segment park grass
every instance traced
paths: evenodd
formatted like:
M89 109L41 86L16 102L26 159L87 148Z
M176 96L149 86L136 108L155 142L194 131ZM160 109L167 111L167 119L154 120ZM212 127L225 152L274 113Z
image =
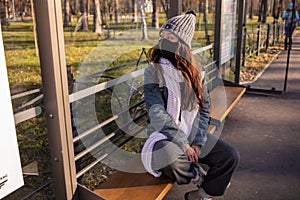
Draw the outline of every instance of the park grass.
M89 31L83 32L79 31L75 31L76 21L75 19L71 27L64 29L65 42L66 62L68 65L72 65L75 78L87 75L125 63L137 61L141 52L142 47L149 48L154 45L158 37L158 30L149 30L149 40L145 41L141 41L141 31L136 29L130 30L123 30L119 27L109 33L111 38L107 39L105 34L99 35ZM3 27L3 37L9 82L12 94L36 88L42 88L41 78L41 74L39 58L36 54L33 31L33 25L30 20L25 22L11 22L7 25ZM34 161L38 161L41 174L39 177L30 177L25 179L26 185L11 196L5 199L18 199L46 182L51 176L50 158L46 128L45 112L40 115L40 116L17 125L17 133L22 165L24 166ZM112 170L100 164L82 178L81 182L91 189L92 189L108 177ZM98 103L103 102L105 97L109 98L109 94L97 95L98 102L96 109L99 122L105 119L111 111L106 109L107 105ZM201 27L196 30L194 40L202 46L205 46L206 42L204 34L204 24L200 21ZM33 199L52 199L54 198L50 187L35 195ZM107 75L114 77L118 77L135 69L134 64L120 70L111 72ZM213 16L210 16L208 21L210 30L211 42L213 42ZM131 144L123 148L126 150L140 151L137 146ZM255 26L258 24L253 20L247 24ZM137 140L138 146L142 144L142 140ZM96 80L93 84L97 84L100 80ZM147 19L149 24L151 19ZM160 23L164 21L160 19Z

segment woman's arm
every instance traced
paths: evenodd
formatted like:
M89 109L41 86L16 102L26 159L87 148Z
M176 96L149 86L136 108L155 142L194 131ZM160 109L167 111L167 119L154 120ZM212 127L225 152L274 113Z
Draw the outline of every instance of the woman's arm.
M295 17L294 22L298 22L299 20L299 15L298 11L295 11Z
M191 137L189 139L191 140L191 144L193 145L197 145L202 146L204 145L207 139L207 132L210 115L210 98L206 86L204 86L205 98L205 103L203 108L197 115L194 121L193 126L191 133Z
M285 10L282 16L283 21L285 19L288 17L288 12L286 11Z
M175 143L182 148L185 144L189 144L186 135L179 128L171 116L167 113L166 108L166 103L163 97L163 88L159 87L158 79L156 73L154 73L155 68L151 65L145 69L144 77L145 81L144 86L144 92L146 104L149 120L148 128L150 132L158 131L163 134L171 141Z

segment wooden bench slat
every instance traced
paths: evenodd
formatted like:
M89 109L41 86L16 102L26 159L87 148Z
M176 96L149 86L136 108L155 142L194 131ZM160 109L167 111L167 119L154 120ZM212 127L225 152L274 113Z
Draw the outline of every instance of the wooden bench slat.
M242 87L222 86L218 86L210 93L211 103L211 111L210 116L213 118L222 122L238 102L241 97L242 97L246 90L246 88ZM226 99L223 98L226 97Z
M148 173L144 172L145 173L132 173L119 171L110 176L109 179L98 187L94 192L108 200L131 199L129 200L136 199L151 200L158 199L162 199L171 188L174 183L170 178L164 176L157 178L154 177ZM129 161L125 168L129 170L136 169L137 171L141 171L141 167L145 172L141 160L139 156Z
M117 172L111 176L108 181L104 183L98 188L93 191L108 200L113 200L126 199L130 200L135 199L151 200L156 199L162 199L171 188L174 183L167 177L163 176L159 178L155 178L151 175L147 173L135 173Z

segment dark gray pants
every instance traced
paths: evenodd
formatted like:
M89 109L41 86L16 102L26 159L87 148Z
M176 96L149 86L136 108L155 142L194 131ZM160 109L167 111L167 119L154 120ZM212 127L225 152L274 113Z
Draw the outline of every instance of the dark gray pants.
M232 146L223 140L219 139L212 135L208 133L208 140L205 146L201 148L201 155L205 154L205 157L200 156L199 163L205 164L209 166L209 168L201 186L209 195L215 196L219 196L223 195L230 180L234 171L238 165L240 157L238 151ZM179 184L189 184L196 174L196 169L194 164L188 160L183 151L175 144L168 140L164 140L156 143L154 147L153 154L153 160L152 164L154 169L158 169L160 171L164 174L175 180Z
M291 31L289 26L285 26L285 36L284 47L286 51L289 44L289 41L290 35L291 37L296 27L294 26L292 26ZM291 38L291 44L292 42L292 36Z

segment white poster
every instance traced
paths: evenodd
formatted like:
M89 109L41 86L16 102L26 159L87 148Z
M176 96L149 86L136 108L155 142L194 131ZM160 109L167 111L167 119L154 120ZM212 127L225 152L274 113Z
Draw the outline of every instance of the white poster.
M223 64L230 60L230 59L234 57L234 45L235 37L234 39L235 33L236 11L236 0L223 0L223 11L222 18L223 16L222 33L222 47L221 60L221 64Z
M24 184L18 146L13 113L9 86L6 66L4 50L3 43L1 25L0 27L0 89L0 111L1 115L0 124L0 164L0 199L6 196L17 189L24 185Z

